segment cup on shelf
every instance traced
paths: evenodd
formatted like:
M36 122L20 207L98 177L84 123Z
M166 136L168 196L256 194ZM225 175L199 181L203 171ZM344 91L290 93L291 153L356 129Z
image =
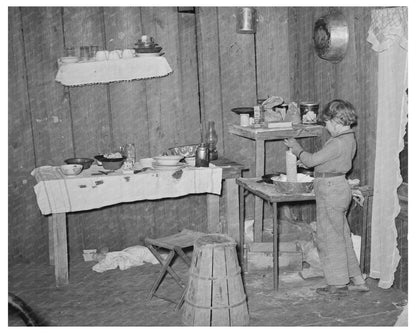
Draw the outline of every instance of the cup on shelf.
M90 46L89 53L89 59L94 60L96 59L96 55L99 49L99 46Z
M249 114L245 113L246 114L242 113L244 114L240 114L240 125L246 127L250 125L249 119L249 117L250 119Z
M90 47L88 46L81 46L80 49L80 60L83 61L87 61L89 57L90 49Z
M100 50L102 51L97 51L96 56L95 56L97 61L103 61L108 60L109 55L109 51L105 50Z
M75 50L73 46L69 47L67 47L65 48L65 52L64 56L67 57L75 57Z
M111 60L116 60L120 59L121 55L121 50L112 50L114 51L110 51L109 54L108 59Z
M124 58L125 59L134 57L134 55L135 51L132 49L124 49L122 52L122 58Z

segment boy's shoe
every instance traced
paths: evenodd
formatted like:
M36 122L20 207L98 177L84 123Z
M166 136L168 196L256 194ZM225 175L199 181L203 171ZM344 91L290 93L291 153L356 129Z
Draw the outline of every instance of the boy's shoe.
M365 282L362 284L354 284L352 280L347 286L348 290L351 291L364 292L368 292L370 290L368 286Z
M345 296L348 294L348 288L347 286L339 287L328 285L328 286L321 288L317 288L316 291L318 294L323 295Z

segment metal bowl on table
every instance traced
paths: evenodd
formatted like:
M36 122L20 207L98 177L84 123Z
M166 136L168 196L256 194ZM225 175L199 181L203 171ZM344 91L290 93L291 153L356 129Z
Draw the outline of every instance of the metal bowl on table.
M65 162L67 164L79 164L83 166L83 169L87 169L91 167L91 166L94 161L93 159L89 158L68 158L70 159L66 159Z
M98 155L94 157L97 161L101 162L104 169L109 170L115 170L120 169L126 157L116 158L107 158L102 155Z

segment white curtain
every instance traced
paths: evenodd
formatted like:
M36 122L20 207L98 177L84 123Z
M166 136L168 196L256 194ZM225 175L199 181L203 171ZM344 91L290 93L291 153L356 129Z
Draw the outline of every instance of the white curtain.
M378 52L378 103L374 190L372 218L370 277L379 279L379 288L390 288L394 281L394 273L401 257L397 248L397 231L395 225L395 217L401 212L397 194L397 189L403 181L400 174L399 155L404 145L403 139L407 120L407 100L406 91L407 87L407 7L378 9L372 12L372 20L367 40L371 43L374 51Z

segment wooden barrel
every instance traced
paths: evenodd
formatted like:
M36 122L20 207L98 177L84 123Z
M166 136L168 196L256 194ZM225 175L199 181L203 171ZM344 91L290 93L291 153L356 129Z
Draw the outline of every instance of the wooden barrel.
M248 325L249 319L246 297L243 286L241 274L241 269L238 262L236 251L236 242L231 238L225 235L219 234L208 234L197 239L195 243L191 265L189 271L189 279L183 307L182 322L188 326L241 326Z

